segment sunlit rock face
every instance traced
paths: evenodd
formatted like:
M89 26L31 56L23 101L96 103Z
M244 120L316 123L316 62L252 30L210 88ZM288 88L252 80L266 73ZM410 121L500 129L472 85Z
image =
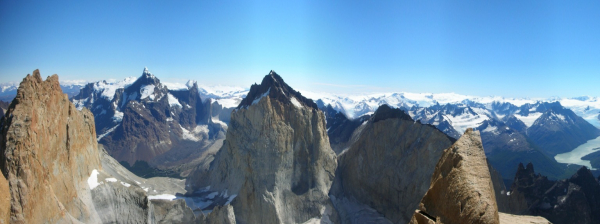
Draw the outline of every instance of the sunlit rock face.
M307 99L287 85L279 75L272 71L263 80L261 84L252 86L247 96L232 113L226 140L207 173L196 173L188 183L196 188L210 186L210 190L219 191L226 191L231 195L238 195L231 203L237 219L245 223L301 223L311 220L331 221L336 215L329 199L328 193L333 180L336 167L336 156L329 144L329 140L326 132L324 115L311 100Z
M0 149L0 167L8 182L11 197L10 204L11 211L10 216L11 223L52 223L73 222L77 221L87 223L99 222L99 218L93 209L89 188L86 181L93 170L101 168L95 135L94 117L88 110L78 111L61 90L57 75L50 76L43 82L38 69L22 81L15 98L1 122Z
M419 208L415 213L410 223L499 223L499 216L492 182L479 132L469 128L465 132L461 138L449 148L445 150L442 156L437 164L431 180L431 186L421 201Z

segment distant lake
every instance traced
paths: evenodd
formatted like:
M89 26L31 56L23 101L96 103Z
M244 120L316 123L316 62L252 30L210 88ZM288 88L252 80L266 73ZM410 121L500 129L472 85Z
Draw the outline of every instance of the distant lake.
M586 166L591 169L595 170L595 168L592 168L591 164L589 160L582 160L581 158L596 151L600 150L600 137L591 140L579 146L570 152L565 153L556 155L555 158L557 162L561 163L574 164Z

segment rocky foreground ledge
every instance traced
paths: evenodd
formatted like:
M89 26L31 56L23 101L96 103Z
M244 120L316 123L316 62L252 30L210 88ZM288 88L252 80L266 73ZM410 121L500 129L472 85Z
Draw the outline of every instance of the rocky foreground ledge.
M489 170L479 132L472 129L467 129L463 136L449 148L445 150L436 167L431 179L431 186L421 201L411 220L410 224L471 223L491 224L498 223L550 223L542 217L524 216L519 216L499 213L491 174Z

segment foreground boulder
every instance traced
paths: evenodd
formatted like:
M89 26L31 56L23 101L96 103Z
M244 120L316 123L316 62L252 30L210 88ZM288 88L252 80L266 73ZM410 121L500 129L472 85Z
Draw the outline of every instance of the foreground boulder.
M335 196L334 203L339 213L343 223L360 223L372 221L380 223L379 219L384 218L393 223L405 223L409 222L422 197L427 191L435 166L445 149L451 146L455 139L451 138L433 126L414 121L411 117L401 110L391 108L387 105L382 105L376 111L372 117L363 123L354 135L359 136L352 146L338 157L338 168L335 181L330 194ZM377 212L369 212L366 207L370 207ZM377 213L383 215L383 217L377 217Z
M231 195L229 201L233 207L236 219L243 223L302 223L312 220L321 220L325 222L335 218L334 210L328 195L333 180L336 167L336 156L330 146L325 126L325 117L313 101L306 98L286 84L280 76L272 71L262 81L260 85L253 85L246 97L232 114L226 140L206 174L199 171L189 179L189 185L196 189L205 188L227 195Z
M463 136L449 148L445 150L436 167L431 180L431 186L421 201L418 209L411 220L411 223L499 223L498 209L496 203L495 195L482 144L479 132L471 129L467 129Z

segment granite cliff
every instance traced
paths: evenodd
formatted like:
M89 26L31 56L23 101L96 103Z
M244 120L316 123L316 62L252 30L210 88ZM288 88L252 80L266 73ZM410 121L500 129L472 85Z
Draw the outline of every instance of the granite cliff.
M100 218L95 212L90 200L91 194L86 182L93 170L101 167L96 141L93 115L88 110L78 111L61 90L57 75L49 76L46 81L42 81L39 71L35 70L32 75L28 75L21 83L17 91L17 95L1 122L0 149L0 167L9 184L11 199L11 223L77 222L97 222Z
M128 172L103 150L99 150L95 135L94 116L86 109L78 110L61 91L57 75L50 76L43 82L38 69L22 81L15 98L1 122L0 149L0 167L2 174L0 181L0 223L189 223L197 220L192 211L183 200L167 201L150 199L147 192L150 187L145 180Z
M427 191L435 165L441 156L444 149L450 147L455 140L433 126L416 122L408 115L400 109L393 109L386 105L382 105L376 111L362 126L355 135L360 137L345 151L338 158L338 168L336 174L336 178L330 193L335 198L334 203L340 214L343 223L360 223L386 219L394 223L407 223L418 206L420 199ZM367 214L368 209L366 207L374 209L376 213ZM384 216L379 218L378 213ZM362 211L363 215L359 215Z
M262 80L260 85L253 85L247 96L232 113L225 142L207 171L198 170L187 182L193 189L208 188L212 191L223 192L234 197L229 199L238 223L301 223L318 220L324 222L335 221L337 215L329 199L328 192L333 181L336 167L336 155L330 147L325 125L325 117L313 101L306 98L286 84L279 75L272 71Z

